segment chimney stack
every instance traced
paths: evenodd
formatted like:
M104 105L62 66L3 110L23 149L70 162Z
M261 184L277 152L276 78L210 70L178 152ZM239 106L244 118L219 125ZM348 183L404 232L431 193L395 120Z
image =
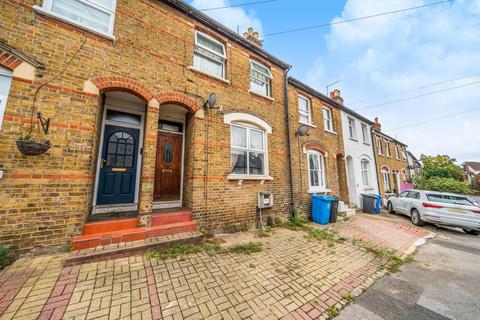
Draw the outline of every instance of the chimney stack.
M344 101L342 97L341 98L341 94L340 90L336 89L334 91L330 92L330 98L338 103L342 105L344 104Z
M247 31L243 35L243 37L253 44L261 48L262 48L263 44L263 41L259 39L259 33L254 31L252 27L249 27Z
M378 117L375 117L374 122L374 130L381 132L381 123L380 125Z

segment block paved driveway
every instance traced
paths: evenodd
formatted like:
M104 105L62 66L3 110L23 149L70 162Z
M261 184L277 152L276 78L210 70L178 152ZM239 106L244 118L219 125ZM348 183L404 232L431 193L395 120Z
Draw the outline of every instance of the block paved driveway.
M365 250L347 241L330 248L324 242L308 239L305 232L275 228L271 237L257 238L251 233L236 234L232 236L226 236L227 243L255 241L263 242L264 251L252 254L221 254L209 255L205 253L191 254L168 260L148 260L143 256L139 256L62 268L62 262L67 254L59 254L18 260L0 274L0 320L9 319L281 319L324 319L328 317L328 310L333 306L340 307L346 304L345 294L358 295L384 273L381 260ZM352 239L361 239L374 245L391 248L401 253L427 234L427 230L408 227L401 224L363 215L357 215L354 219L335 224L339 234Z

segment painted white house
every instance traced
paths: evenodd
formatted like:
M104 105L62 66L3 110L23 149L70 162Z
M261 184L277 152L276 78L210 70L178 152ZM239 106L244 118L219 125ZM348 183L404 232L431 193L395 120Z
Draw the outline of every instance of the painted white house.
M361 194L366 193L372 193L379 194L378 182L377 177L374 151L371 134L373 122L345 107L341 113L342 119L343 135L344 143L347 178L349 193L350 204L362 208L362 198Z

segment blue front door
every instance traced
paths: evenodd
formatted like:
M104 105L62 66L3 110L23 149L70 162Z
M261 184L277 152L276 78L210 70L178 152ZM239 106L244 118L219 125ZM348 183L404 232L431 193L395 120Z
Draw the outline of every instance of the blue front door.
M99 177L97 199L97 205L134 203L137 171L138 151L140 130L118 126L110 125L105 125Z

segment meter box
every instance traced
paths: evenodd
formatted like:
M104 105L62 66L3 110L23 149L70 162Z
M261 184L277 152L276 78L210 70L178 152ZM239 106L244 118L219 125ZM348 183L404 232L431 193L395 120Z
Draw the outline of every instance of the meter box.
M258 192L258 208L261 209L269 208L273 207L273 194L270 192Z

